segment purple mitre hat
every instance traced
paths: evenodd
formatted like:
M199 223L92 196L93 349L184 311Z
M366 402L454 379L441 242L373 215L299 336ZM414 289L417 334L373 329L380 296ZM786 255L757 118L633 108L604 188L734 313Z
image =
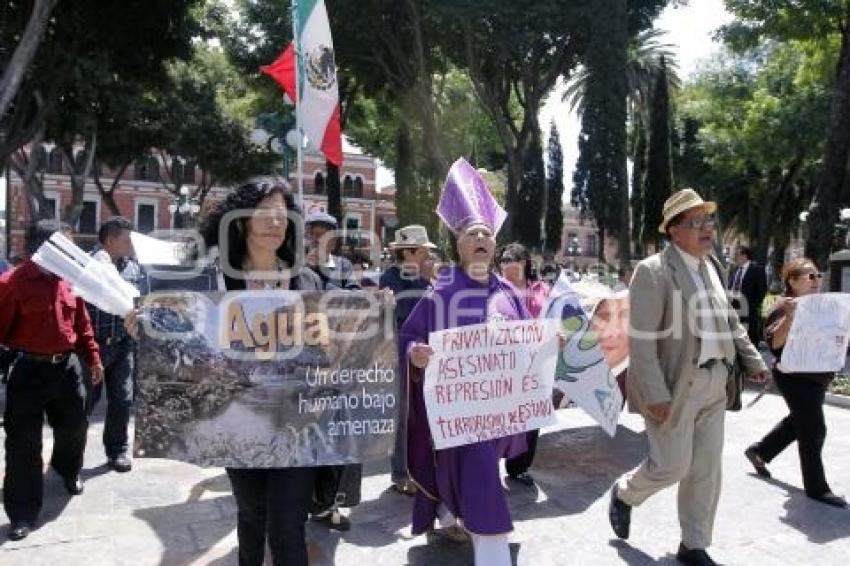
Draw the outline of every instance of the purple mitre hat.
M453 233L457 234L471 224L476 223L482 223L486 225L492 230L494 235L498 233L507 216L506 212L498 203L490 192L485 182L479 174L462 156L451 167L447 175L436 213Z

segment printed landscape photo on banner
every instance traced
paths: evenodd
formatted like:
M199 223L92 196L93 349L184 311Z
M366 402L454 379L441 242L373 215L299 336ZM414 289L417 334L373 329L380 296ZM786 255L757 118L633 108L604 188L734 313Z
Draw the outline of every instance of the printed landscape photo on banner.
M385 332L385 322L393 319L384 293L348 292L333 295L317 292L264 292L220 293L167 292L151 295L142 303L143 317L138 351L135 455L175 459L203 466L282 467L344 464L388 457L397 427L397 352L393 332Z

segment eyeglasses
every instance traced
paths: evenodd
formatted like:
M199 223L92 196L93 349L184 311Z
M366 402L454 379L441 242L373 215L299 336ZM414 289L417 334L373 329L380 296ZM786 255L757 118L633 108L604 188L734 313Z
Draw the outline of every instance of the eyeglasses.
M505 264L514 263L518 263L519 261L518 259L507 256L505 257L500 258L499 263L503 265Z
M795 277L806 277L809 281L819 280L823 278L823 274L821 273L815 273L809 272L811 273L801 274L800 274Z
M708 215L704 216L696 217L681 221L676 225L689 229L693 229L700 230L704 228L714 228L716 225L716 220L714 216Z

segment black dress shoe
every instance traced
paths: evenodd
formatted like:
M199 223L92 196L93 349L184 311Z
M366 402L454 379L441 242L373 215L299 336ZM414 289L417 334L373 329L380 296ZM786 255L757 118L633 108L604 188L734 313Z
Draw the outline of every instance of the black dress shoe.
M846 500L842 497L835 494L831 492L827 492L818 496L811 496L811 498L822 503L832 506L840 508L846 508L847 504Z
M108 463L109 467L118 472L127 472L131 470L132 464L129 458L124 454L120 454L113 458L109 458Z
M12 522L8 535L8 538L13 541L21 540L27 537L30 533L32 529L31 523L23 522Z
M744 454L753 466L756 472L760 477L771 478L771 474L767 468L765 463L754 447L751 446L745 450Z
M71 495L79 495L83 493L84 488L83 483L79 476L80 475L76 475L72 477L63 477L63 483L67 492Z
M611 491L611 497L608 511L610 523L614 532L618 538L625 539L629 538L631 506L620 500L617 496L617 489L615 484Z
M689 549L682 543L680 543L676 557L680 563L690 566L716 566L717 564L708 554L704 549Z
M528 487L534 487L535 483L533 478L528 472L523 472L515 475L508 475L508 479L522 484Z

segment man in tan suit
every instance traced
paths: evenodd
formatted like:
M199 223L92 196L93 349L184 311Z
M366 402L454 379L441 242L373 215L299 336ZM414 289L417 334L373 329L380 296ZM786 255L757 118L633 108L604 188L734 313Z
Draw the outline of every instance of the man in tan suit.
M682 536L676 559L685 564L702 566L716 564L704 550L710 545L714 519L721 486L721 462L728 381L737 355L750 379L761 381L767 378L767 368L728 302L718 261L710 255L714 244L716 203L705 201L690 188L670 195L664 205L660 232L667 235L672 243L665 250L640 262L635 271L630 288L630 366L628 383L630 408L644 415L649 446L648 457L636 471L622 478L612 487L609 517L617 537L628 538L631 509L662 489L679 483L678 510Z

